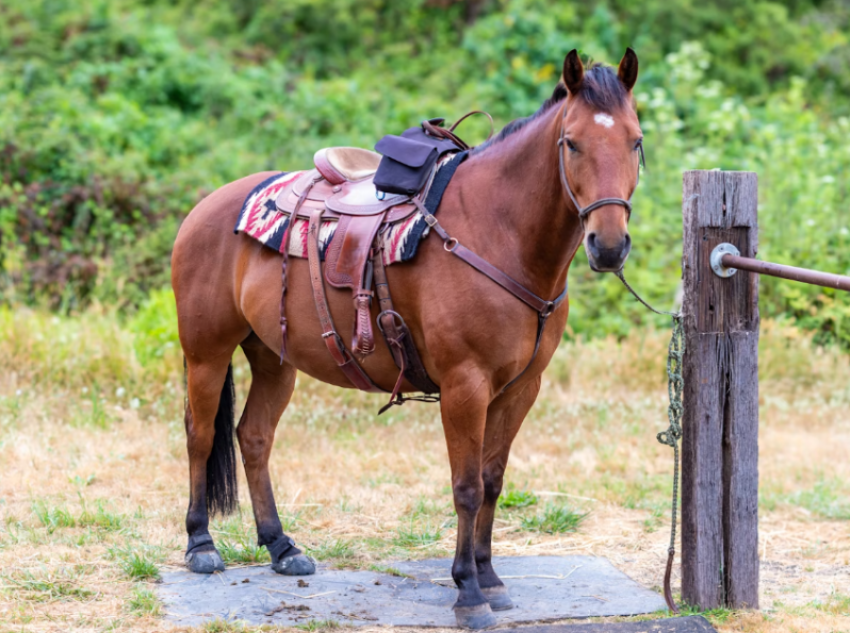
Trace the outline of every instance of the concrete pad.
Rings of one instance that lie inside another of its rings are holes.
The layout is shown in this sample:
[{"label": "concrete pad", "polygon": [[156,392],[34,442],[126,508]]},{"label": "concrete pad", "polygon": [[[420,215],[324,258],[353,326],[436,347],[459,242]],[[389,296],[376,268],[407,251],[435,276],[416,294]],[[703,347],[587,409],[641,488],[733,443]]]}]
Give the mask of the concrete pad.
[{"label": "concrete pad", "polygon": [[560,625],[528,626],[530,627],[501,629],[499,633],[625,633],[717,633],[707,620],[700,616],[687,616],[658,620],[634,622],[596,623]]},{"label": "concrete pad", "polygon": [[[321,564],[315,575],[298,578],[278,575],[267,566],[235,568],[210,576],[196,575],[186,571],[164,573],[156,591],[165,606],[166,618],[180,625],[197,625],[214,619],[241,620],[254,624],[294,625],[312,620],[331,620],[352,625],[381,624],[407,626],[456,627],[452,606],[456,598],[456,590],[450,574],[451,559],[433,559],[421,561],[392,563],[388,566],[406,575],[402,577],[370,571],[332,570]],[[549,557],[496,557],[494,567],[509,589],[516,606],[511,610],[496,613],[500,625],[561,619],[644,614],[666,609],[662,596],[640,586],[603,558],[585,556]]]}]

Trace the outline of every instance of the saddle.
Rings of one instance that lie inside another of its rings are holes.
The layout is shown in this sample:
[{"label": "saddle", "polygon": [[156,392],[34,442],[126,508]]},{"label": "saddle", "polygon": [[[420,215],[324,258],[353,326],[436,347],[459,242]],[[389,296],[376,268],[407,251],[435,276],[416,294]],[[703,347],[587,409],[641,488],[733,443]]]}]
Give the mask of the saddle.
[{"label": "saddle", "polygon": [[[314,156],[315,168],[306,172],[283,189],[275,200],[277,211],[290,218],[284,238],[284,287],[281,298],[282,358],[286,352],[285,276],[293,218],[309,221],[307,246],[313,292],[325,342],[332,356],[352,383],[362,391],[383,391],[374,384],[357,361],[356,356],[364,357],[375,351],[375,339],[371,315],[372,298],[377,295],[381,312],[376,321],[401,372],[392,397],[398,399],[402,378],[406,377],[415,388],[427,394],[439,392],[438,388],[429,378],[404,320],[393,308],[378,238],[382,228],[407,219],[419,209],[409,195],[379,193],[372,180],[382,157],[375,152],[351,146],[320,149]],[[336,288],[351,290],[356,314],[350,352],[337,332],[331,319],[324,286],[325,282]],[[324,257],[324,276],[321,270],[321,255],[318,238],[321,222],[335,221],[337,225]],[[420,195],[427,194],[427,184]]]},{"label": "saddle", "polygon": [[[489,278],[535,311],[538,318],[537,336],[530,361],[521,372],[502,388],[502,392],[511,387],[533,365],[547,320],[567,296],[567,288],[552,301],[545,300],[464,246],[441,226],[434,214],[455,171],[467,156],[469,147],[454,134],[453,130],[467,115],[448,129],[441,128],[442,119],[425,120],[420,127],[406,130],[402,137],[386,137],[375,147],[388,149],[383,156],[360,148],[341,147],[319,150],[314,157],[315,168],[288,183],[279,193],[275,201],[276,210],[288,218],[280,249],[283,255],[280,323],[282,336],[281,363],[286,356],[286,319],[285,306],[287,267],[292,229],[299,219],[308,221],[307,251],[313,295],[325,342],[330,354],[353,385],[361,390],[373,392],[385,391],[373,383],[355,356],[365,357],[376,349],[371,321],[371,300],[377,295],[380,310],[376,322],[400,371],[389,402],[379,413],[406,400],[438,401],[439,388],[428,376],[407,325],[393,306],[383,262],[381,231],[419,212],[426,225],[443,241],[444,249]],[[327,301],[325,281],[333,287],[351,289],[356,314],[350,352],[335,328]],[[320,234],[323,222],[336,221],[337,226],[326,249],[323,276]],[[400,392],[403,379],[425,393],[424,397],[403,398]],[[423,143],[436,148],[437,158],[449,152],[460,153],[441,167],[430,151],[420,151]],[[411,183],[422,183],[414,193],[392,193],[396,191],[411,191]],[[376,173],[381,172],[381,184],[376,186]]]}]

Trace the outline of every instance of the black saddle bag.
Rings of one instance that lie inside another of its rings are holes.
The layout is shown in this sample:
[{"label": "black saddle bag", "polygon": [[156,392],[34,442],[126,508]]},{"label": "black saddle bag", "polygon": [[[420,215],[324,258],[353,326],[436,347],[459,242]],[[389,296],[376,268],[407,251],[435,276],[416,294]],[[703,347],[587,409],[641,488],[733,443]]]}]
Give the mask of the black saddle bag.
[{"label": "black saddle bag", "polygon": [[[433,168],[440,156],[446,153],[463,149],[448,138],[439,138],[428,134],[422,126],[405,130],[401,136],[386,135],[375,146],[376,151],[383,155],[373,180],[376,190],[392,194],[414,195],[424,187]],[[430,123],[443,121],[434,119]]]}]

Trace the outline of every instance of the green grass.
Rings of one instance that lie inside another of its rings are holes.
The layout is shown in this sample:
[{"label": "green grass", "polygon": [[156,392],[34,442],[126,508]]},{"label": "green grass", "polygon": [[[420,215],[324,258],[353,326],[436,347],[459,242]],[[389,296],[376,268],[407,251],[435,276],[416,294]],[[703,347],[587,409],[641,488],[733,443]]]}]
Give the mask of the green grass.
[{"label": "green grass", "polygon": [[803,508],[823,518],[841,520],[850,520],[850,491],[845,483],[837,479],[830,480],[820,479],[812,489],[800,491],[784,497],[786,502]]},{"label": "green grass", "polygon": [[560,533],[576,532],[579,526],[589,513],[579,513],[565,506],[560,506],[551,504],[547,504],[542,512],[530,517],[523,517],[521,520],[521,527],[526,530],[553,534]]},{"label": "green grass", "polygon": [[257,539],[254,526],[244,521],[241,512],[229,518],[215,522],[212,532],[215,539],[215,544],[225,564],[244,564],[271,563],[270,555],[264,546],[257,545]]},{"label": "green grass", "polygon": [[338,621],[327,619],[329,620],[311,620],[305,623],[297,625],[295,628],[311,632],[342,628]]},{"label": "green grass", "polygon": [[537,504],[539,499],[533,491],[527,490],[518,490],[509,485],[507,490],[503,491],[498,500],[498,507],[506,509],[517,509],[526,507]]},{"label": "green grass", "polygon": [[817,610],[833,615],[840,616],[850,616],[850,596],[833,593],[826,602],[821,602],[814,605]]},{"label": "green grass", "polygon": [[335,562],[337,563],[347,561],[353,558],[355,553],[350,543],[341,539],[335,539],[321,543],[318,547],[308,549],[308,553],[320,561],[327,562]]},{"label": "green grass", "polygon": [[40,523],[47,528],[48,533],[52,533],[58,528],[71,528],[76,527],[77,522],[74,516],[65,508],[58,507],[50,508],[44,501],[38,501],[33,504],[33,512]]},{"label": "green grass", "polygon": [[48,533],[52,534],[57,528],[96,528],[100,530],[116,532],[124,529],[125,519],[123,515],[113,513],[105,509],[102,499],[97,501],[95,509],[89,509],[84,500],[82,512],[77,517],[64,506],[50,506],[44,501],[33,502],[32,509],[33,513],[41,525],[47,528]]},{"label": "green grass", "polygon": [[162,606],[153,590],[143,585],[136,586],[127,604],[130,611],[136,615],[143,616],[159,616],[162,610]]},{"label": "green grass", "polygon": [[93,596],[94,592],[79,586],[75,580],[68,578],[54,578],[49,574],[45,577],[38,576],[29,570],[16,574],[10,575],[5,578],[9,584],[17,588],[16,593],[20,599],[36,602],[47,602],[67,600],[84,600]]},{"label": "green grass", "polygon": [[206,633],[241,633],[248,630],[244,622],[240,621],[228,621],[218,618],[217,619],[204,623],[200,629]]},{"label": "green grass", "polygon": [[414,577],[401,571],[396,568],[387,565],[371,564],[368,568],[372,571],[389,575],[396,577],[407,578],[412,578]]},{"label": "green grass", "polygon": [[95,527],[107,531],[119,531],[124,528],[125,520],[123,515],[113,513],[106,510],[101,500],[96,503],[96,508],[93,512],[84,506],[83,510],[77,522],[79,527]]},{"label": "green grass", "polygon": [[433,525],[430,520],[425,521],[422,525],[411,519],[406,524],[401,526],[397,529],[396,533],[391,542],[398,547],[407,548],[419,548],[434,544],[442,538],[442,531],[441,527]]},{"label": "green grass", "polygon": [[224,538],[216,542],[216,546],[225,564],[240,564],[271,563],[270,555],[265,547],[243,541],[236,541]]},{"label": "green grass", "polygon": [[160,576],[158,565],[162,560],[163,556],[158,548],[141,545],[135,545],[124,549],[117,547],[108,548],[108,554],[118,562],[119,567],[124,574],[135,580],[158,580]]}]

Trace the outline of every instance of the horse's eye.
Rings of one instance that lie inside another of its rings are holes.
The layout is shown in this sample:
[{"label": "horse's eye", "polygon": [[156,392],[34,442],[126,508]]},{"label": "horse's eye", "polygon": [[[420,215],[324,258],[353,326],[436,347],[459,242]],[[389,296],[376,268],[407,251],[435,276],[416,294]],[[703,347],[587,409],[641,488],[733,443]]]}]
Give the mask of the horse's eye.
[{"label": "horse's eye", "polygon": [[573,142],[569,139],[566,139],[566,143],[568,148],[571,152],[576,152],[578,151],[576,147]]},{"label": "horse's eye", "polygon": [[635,151],[639,150],[641,148],[643,139],[641,138],[636,141],[634,148]]}]

